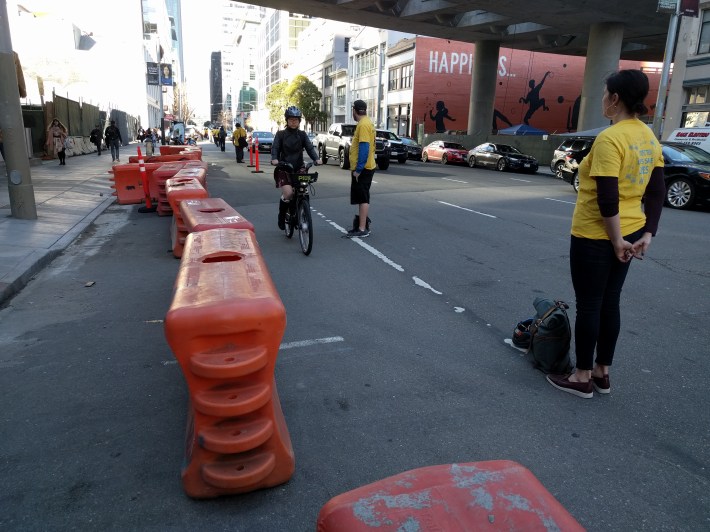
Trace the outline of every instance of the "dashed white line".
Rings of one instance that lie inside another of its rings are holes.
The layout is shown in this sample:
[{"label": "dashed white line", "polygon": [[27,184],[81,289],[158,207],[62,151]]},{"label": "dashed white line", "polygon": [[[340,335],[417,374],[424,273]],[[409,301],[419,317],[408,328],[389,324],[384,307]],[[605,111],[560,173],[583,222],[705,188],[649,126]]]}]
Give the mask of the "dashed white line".
[{"label": "dashed white line", "polygon": [[558,202],[574,205],[576,204],[576,202],[572,202],[553,198],[543,198],[550,201],[552,201]]},{"label": "dashed white line", "polygon": [[510,180],[522,182],[526,183],[530,183],[531,182],[530,180],[526,180],[517,178],[510,178]]},{"label": "dashed white line", "polygon": [[454,179],[446,178],[441,178],[442,180],[446,180],[459,183],[468,184],[468,182]]},{"label": "dashed white line", "polygon": [[280,344],[280,349],[288,349],[293,348],[306,347],[319,344],[325,344],[339,342],[343,342],[344,338],[340,336],[333,337],[328,337],[324,338],[314,339],[284,343]]},{"label": "dashed white line", "polygon": [[496,216],[484,213],[470,209],[453,204],[441,201],[438,201],[439,203],[466,211],[484,216],[492,218],[497,218]]}]

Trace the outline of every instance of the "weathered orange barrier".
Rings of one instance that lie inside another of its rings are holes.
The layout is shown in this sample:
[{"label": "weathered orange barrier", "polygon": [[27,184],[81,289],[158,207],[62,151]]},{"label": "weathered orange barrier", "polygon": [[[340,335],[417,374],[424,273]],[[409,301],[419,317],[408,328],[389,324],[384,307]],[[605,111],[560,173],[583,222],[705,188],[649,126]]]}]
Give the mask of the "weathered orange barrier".
[{"label": "weathered orange barrier", "polygon": [[180,177],[176,176],[166,181],[166,195],[173,215],[170,232],[173,255],[179,259],[182,255],[185,239],[188,233],[185,227],[179,207],[180,202],[188,199],[203,198],[209,197],[207,192],[197,179],[190,177]]},{"label": "weathered orange barrier", "polygon": [[380,531],[415,530],[469,531],[492,530],[547,531],[551,530],[576,531],[585,530],[545,488],[528,469],[515,462],[503,460],[426,467],[409,471],[356,489],[333,498],[322,507],[317,520],[317,532],[350,532],[376,530]]},{"label": "weathered orange barrier", "polygon": [[180,206],[181,218],[187,233],[202,231],[218,228],[246,229],[253,232],[254,228],[253,224],[247,220],[221,198],[212,198],[208,197],[199,199],[189,199],[181,201]]},{"label": "weathered orange barrier", "polygon": [[[138,162],[134,164],[123,164],[115,165],[107,172],[112,175],[109,179],[112,183],[111,188],[115,189],[113,195],[117,196],[117,202],[120,204],[141,204],[145,199],[145,194],[143,190],[142,177]],[[145,163],[146,174],[150,182],[152,173],[162,164],[154,163]]]},{"label": "weathered orange barrier", "polygon": [[[177,154],[157,155],[145,158],[145,161],[153,163],[158,162],[171,162],[187,160],[201,160],[201,152],[193,151],[185,151]],[[132,163],[137,162],[137,156],[130,156],[128,161]]]},{"label": "weathered orange barrier", "polygon": [[151,194],[155,193],[157,200],[157,212],[159,216],[163,216],[172,215],[172,210],[167,199],[165,187],[165,182],[169,179],[175,176],[178,172],[184,168],[188,161],[179,161],[175,162],[165,163],[153,172],[150,182]]},{"label": "weathered orange barrier", "polygon": [[295,469],[294,455],[287,427],[282,413],[274,379],[274,367],[286,323],[285,309],[273,284],[253,233],[247,230],[215,229],[190,234],[187,238],[171,304],[165,320],[166,338],[185,376],[190,398],[182,481],[186,495],[195,498],[210,498],[228,494],[244,493],[281,484],[289,480]]},{"label": "weathered orange barrier", "polygon": [[161,145],[159,148],[160,155],[179,154],[185,152],[192,151],[196,151],[202,153],[202,149],[198,146],[182,145]]}]

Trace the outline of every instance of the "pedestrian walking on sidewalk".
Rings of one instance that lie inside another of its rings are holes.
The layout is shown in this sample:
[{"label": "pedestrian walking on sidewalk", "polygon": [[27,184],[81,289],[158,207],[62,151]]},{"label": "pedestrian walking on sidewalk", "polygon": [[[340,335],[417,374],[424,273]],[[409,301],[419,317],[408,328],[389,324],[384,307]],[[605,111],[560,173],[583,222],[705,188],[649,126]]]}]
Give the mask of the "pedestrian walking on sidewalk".
[{"label": "pedestrian walking on sidewalk", "polygon": [[119,148],[122,143],[122,139],[120,131],[116,125],[115,120],[112,120],[109,127],[107,127],[104,134],[107,144],[110,148],[113,162],[120,162],[119,153]]},{"label": "pedestrian walking on sidewalk", "polygon": [[576,370],[569,375],[547,375],[548,382],[557,389],[584,398],[592,398],[594,390],[603,395],[610,392],[609,370],[612,364],[620,328],[620,296],[631,261],[643,259],[657,230],[665,196],[662,148],[650,128],[638,118],[648,113],[644,101],[649,91],[648,77],[639,70],[621,70],[607,78],[602,101],[602,114],[613,123],[597,137],[590,152],[579,166],[579,191],[572,219],[570,253],[570,269],[576,300],[575,340]]},{"label": "pedestrian walking on sidewalk", "polygon": [[226,131],[224,127],[225,126],[220,126],[218,134],[219,146],[221,151],[223,152],[225,151],[226,141]]},{"label": "pedestrian walking on sidewalk", "polygon": [[236,159],[237,163],[243,163],[244,159],[244,148],[247,147],[247,142],[246,140],[247,134],[245,129],[241,127],[241,125],[238,121],[235,125],[235,129],[232,136],[232,141],[234,145],[236,154]]},{"label": "pedestrian walking on sidewalk", "polygon": [[56,118],[54,118],[47,129],[47,139],[45,144],[47,148],[47,152],[53,156],[56,154],[59,159],[60,165],[65,165],[65,141],[68,135],[68,129]]},{"label": "pedestrian walking on sidewalk", "polygon": [[90,142],[97,147],[98,156],[102,155],[101,154],[102,142],[102,134],[99,123],[95,127],[90,133]]}]

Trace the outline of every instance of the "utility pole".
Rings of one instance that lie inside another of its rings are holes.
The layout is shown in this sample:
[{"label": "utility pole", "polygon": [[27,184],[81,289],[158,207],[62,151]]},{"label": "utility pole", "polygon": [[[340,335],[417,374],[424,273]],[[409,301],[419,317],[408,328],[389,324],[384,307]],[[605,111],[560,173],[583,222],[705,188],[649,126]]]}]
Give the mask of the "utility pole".
[{"label": "utility pole", "polygon": [[11,212],[11,216],[22,219],[37,219],[37,213],[33,187],[31,180],[29,160],[25,145],[24,126],[18,88],[18,83],[9,26],[6,0],[0,0],[0,72],[4,72],[0,78],[0,126],[3,130],[3,134]]},{"label": "utility pole", "polygon": [[653,131],[657,138],[661,139],[668,85],[668,81],[670,70],[670,66],[673,60],[676,43],[679,18],[679,1],[676,4],[670,18],[662,69],[653,121]]}]

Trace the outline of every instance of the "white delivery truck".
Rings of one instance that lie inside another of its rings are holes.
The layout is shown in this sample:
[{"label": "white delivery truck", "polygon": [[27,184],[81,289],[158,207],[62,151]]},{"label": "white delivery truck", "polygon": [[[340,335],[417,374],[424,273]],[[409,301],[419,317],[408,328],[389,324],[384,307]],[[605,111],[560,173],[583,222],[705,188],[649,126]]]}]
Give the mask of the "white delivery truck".
[{"label": "white delivery truck", "polygon": [[710,153],[710,127],[697,127],[693,128],[680,128],[673,131],[665,141],[687,144],[699,147],[705,151]]}]

